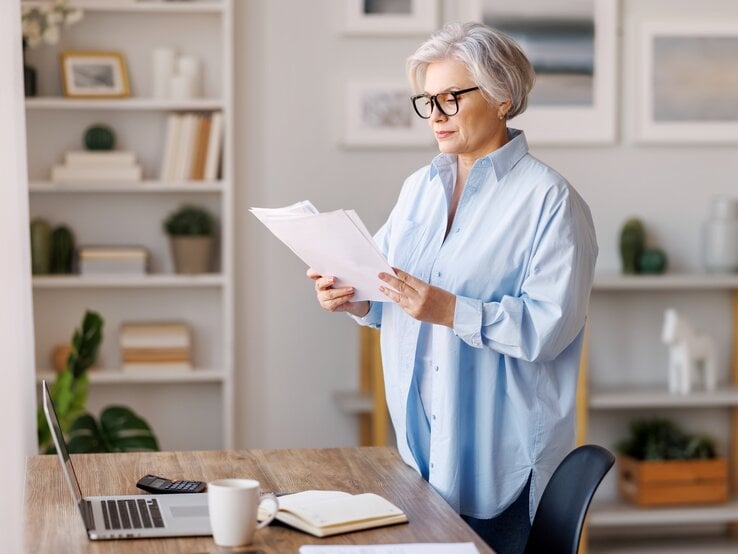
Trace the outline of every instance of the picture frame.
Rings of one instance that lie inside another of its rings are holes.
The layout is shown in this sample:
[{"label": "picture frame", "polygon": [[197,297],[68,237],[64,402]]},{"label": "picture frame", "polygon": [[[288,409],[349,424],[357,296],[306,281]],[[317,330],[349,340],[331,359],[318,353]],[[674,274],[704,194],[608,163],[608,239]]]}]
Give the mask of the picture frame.
[{"label": "picture frame", "polygon": [[735,22],[698,20],[660,21],[642,21],[639,28],[641,50],[637,107],[638,121],[636,126],[637,138],[640,142],[673,143],[738,143],[738,82],[734,79],[738,71],[738,26]]},{"label": "picture frame", "polygon": [[439,7],[438,0],[342,0],[346,10],[344,31],[348,34],[367,35],[399,35],[428,34],[436,29],[439,23]]},{"label": "picture frame", "polygon": [[617,31],[619,22],[617,0],[574,0],[530,4],[522,2],[500,2],[496,0],[476,0],[479,20],[508,34],[520,44],[536,70],[536,83],[530,95],[527,110],[510,121],[510,126],[524,130],[529,143],[541,145],[601,144],[613,144],[617,138],[616,113],[616,73],[618,65]]},{"label": "picture frame", "polygon": [[121,52],[109,51],[61,51],[60,56],[60,63],[64,96],[70,98],[90,99],[95,98],[124,98],[130,96],[130,87],[125,57]]},{"label": "picture frame", "polygon": [[348,82],[347,87],[346,121],[344,143],[348,146],[399,146],[416,147],[433,146],[433,136],[426,121],[416,115],[411,104],[409,86],[402,82]]}]

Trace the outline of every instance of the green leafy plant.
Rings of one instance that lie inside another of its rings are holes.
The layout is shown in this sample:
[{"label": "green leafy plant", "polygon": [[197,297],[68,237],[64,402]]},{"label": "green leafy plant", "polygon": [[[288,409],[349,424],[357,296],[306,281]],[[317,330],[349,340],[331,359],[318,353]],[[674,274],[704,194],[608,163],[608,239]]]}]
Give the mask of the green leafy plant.
[{"label": "green leafy plant", "polygon": [[[103,320],[97,312],[87,310],[84,315],[81,325],[73,335],[65,367],[51,386],[50,390],[62,431],[69,435],[68,445],[70,452],[154,451],[159,449],[155,435],[147,423],[127,407],[111,406],[102,411],[99,424],[85,409],[89,391],[89,380],[87,371],[95,361],[103,336]],[[37,414],[39,450],[43,452],[53,452],[53,441],[41,407]]]},{"label": "green leafy plant", "polygon": [[192,205],[183,205],[180,208],[168,215],[164,222],[164,229],[166,233],[172,236],[210,236],[214,234],[214,218],[208,211],[203,208]]},{"label": "green leafy plant", "polygon": [[655,418],[632,421],[630,428],[630,436],[616,445],[616,450],[626,455],[639,460],[676,460],[699,459],[711,459],[716,457],[714,440],[710,437],[703,435],[691,435],[684,432],[670,420]]}]

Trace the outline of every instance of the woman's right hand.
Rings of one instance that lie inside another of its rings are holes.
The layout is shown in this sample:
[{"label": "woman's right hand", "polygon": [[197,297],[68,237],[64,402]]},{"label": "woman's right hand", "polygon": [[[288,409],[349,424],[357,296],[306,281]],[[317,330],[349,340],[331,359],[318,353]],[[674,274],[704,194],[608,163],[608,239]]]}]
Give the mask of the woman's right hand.
[{"label": "woman's right hand", "polygon": [[358,317],[363,317],[369,312],[370,306],[369,301],[352,302],[351,298],[356,290],[352,287],[346,287],[334,288],[335,281],[335,277],[329,276],[322,276],[312,268],[308,268],[307,272],[307,276],[314,281],[317,298],[319,303],[322,308],[330,312],[347,312]]}]

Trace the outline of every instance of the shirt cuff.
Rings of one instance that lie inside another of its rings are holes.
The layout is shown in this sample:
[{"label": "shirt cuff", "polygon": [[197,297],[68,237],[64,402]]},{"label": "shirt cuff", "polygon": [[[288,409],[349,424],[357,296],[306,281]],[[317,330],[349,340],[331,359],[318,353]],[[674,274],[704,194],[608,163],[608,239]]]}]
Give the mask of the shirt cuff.
[{"label": "shirt cuff", "polygon": [[483,305],[483,301],[457,295],[454,316],[453,330],[456,336],[471,346],[477,348],[482,348],[483,344],[481,336]]},{"label": "shirt cuff", "polygon": [[382,302],[370,301],[370,308],[368,313],[364,316],[362,318],[349,313],[347,314],[359,324],[364,326],[368,326],[376,328],[381,328]]}]

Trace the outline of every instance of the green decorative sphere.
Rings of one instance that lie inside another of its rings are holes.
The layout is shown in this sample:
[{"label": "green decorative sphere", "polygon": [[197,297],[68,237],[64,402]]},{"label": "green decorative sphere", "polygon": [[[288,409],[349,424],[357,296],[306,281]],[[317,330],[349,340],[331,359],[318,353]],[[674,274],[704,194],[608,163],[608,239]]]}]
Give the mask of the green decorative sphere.
[{"label": "green decorative sphere", "polygon": [[87,149],[95,151],[103,151],[112,150],[115,145],[115,134],[112,128],[106,125],[99,124],[88,127],[84,135],[84,142]]},{"label": "green decorative sphere", "polygon": [[659,248],[646,248],[639,257],[639,267],[640,273],[647,274],[661,274],[666,270],[667,264],[667,257],[664,251]]}]

